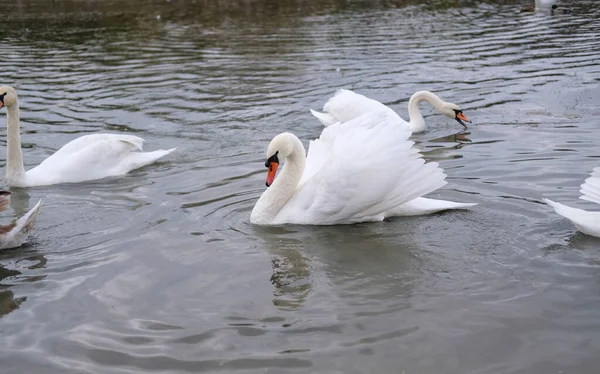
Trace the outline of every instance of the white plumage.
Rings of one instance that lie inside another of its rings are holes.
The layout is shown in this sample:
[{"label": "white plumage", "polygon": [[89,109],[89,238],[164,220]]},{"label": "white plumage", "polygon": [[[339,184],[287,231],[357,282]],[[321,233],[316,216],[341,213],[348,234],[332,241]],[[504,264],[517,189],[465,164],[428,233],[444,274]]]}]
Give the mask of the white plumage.
[{"label": "white plumage", "polygon": [[93,134],[80,137],[68,143],[37,166],[28,171],[24,170],[21,147],[18,98],[14,88],[3,85],[0,89],[0,108],[6,106],[7,116],[7,149],[6,180],[8,185],[21,187],[47,185],[62,183],[71,183],[101,179],[107,177],[123,175],[132,170],[154,162],[160,158],[172,152],[175,148],[167,150],[159,150],[151,152],[141,152],[143,139],[132,135],[112,134]]},{"label": "white plumage", "polygon": [[[582,232],[588,235],[600,237],[600,212],[592,212],[574,208],[543,198],[544,201],[548,204],[560,215],[568,219]],[[600,204],[600,167],[596,167],[593,171],[590,177],[588,177],[582,185],[580,191],[582,195],[580,199],[589,201]]]},{"label": "white plumage", "polygon": [[311,109],[311,113],[326,127],[338,122],[346,122],[368,113],[378,112],[387,113],[390,119],[400,125],[412,132],[420,132],[426,130],[425,122],[420,111],[419,104],[424,101],[430,103],[437,111],[446,116],[456,120],[466,128],[466,126],[463,121],[470,121],[462,114],[462,110],[457,105],[443,101],[436,95],[428,91],[419,91],[413,94],[408,102],[409,122],[405,121],[395,112],[384,104],[349,90],[340,89],[323,105],[323,112],[319,112]]},{"label": "white plumage", "polygon": [[[289,223],[322,225],[333,224],[345,224],[368,221],[381,221],[386,217],[410,214],[410,209],[402,206],[445,185],[445,175],[436,163],[426,163],[408,138],[412,135],[409,130],[398,125],[389,113],[368,113],[346,122],[334,124],[324,129],[319,139],[311,141],[307,158],[303,145],[295,135],[288,133],[279,134],[270,143],[267,152],[267,160],[276,156],[287,161],[280,174],[258,200],[251,214],[251,222],[255,224],[268,225]],[[475,204],[463,204],[463,208]]]},{"label": "white plumage", "polygon": [[[34,228],[35,221],[41,205],[41,199],[30,211],[18,219],[7,225],[0,225],[0,249],[5,249],[19,247],[27,240],[30,232]],[[0,211],[5,210],[9,203],[10,199],[10,192],[6,191],[0,191]]]}]

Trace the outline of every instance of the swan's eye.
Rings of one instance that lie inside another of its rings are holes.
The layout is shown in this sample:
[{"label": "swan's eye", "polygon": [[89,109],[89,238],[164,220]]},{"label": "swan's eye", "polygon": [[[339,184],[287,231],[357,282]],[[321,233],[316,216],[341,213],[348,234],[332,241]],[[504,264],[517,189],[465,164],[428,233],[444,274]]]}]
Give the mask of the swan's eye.
[{"label": "swan's eye", "polygon": [[279,161],[277,155],[278,155],[278,151],[276,151],[276,152],[273,156],[269,157],[265,163],[265,167],[269,168],[271,167],[271,163],[274,163],[272,162],[279,164]]}]

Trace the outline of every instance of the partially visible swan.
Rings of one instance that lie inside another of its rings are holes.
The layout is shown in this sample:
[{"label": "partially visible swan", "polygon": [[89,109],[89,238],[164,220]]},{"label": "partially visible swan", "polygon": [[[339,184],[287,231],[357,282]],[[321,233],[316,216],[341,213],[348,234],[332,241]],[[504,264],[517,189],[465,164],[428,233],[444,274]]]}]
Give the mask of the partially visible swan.
[{"label": "partially visible swan", "polygon": [[550,8],[554,9],[558,6],[556,4],[558,0],[535,0],[535,6],[536,10],[540,10],[546,8]]},{"label": "partially visible swan", "polygon": [[[33,229],[37,215],[41,205],[41,199],[30,211],[18,219],[7,225],[0,225],[0,249],[14,248],[22,245],[28,237],[29,232]],[[0,191],[0,211],[4,211],[7,207],[10,201],[10,192],[6,191]]]},{"label": "partially visible swan", "polygon": [[464,128],[468,128],[463,121],[470,122],[458,105],[443,101],[436,95],[428,91],[419,91],[413,94],[409,100],[408,106],[409,118],[409,123],[404,120],[390,108],[379,102],[349,90],[341,89],[323,105],[323,112],[318,112],[311,109],[311,113],[325,126],[329,126],[337,122],[345,122],[367,113],[374,112],[388,112],[396,120],[412,132],[420,132],[425,130],[425,122],[420,111],[419,104],[424,101],[429,102],[438,112],[458,121]]},{"label": "partially visible swan", "polygon": [[[548,204],[560,215],[570,220],[576,227],[580,231],[588,235],[600,237],[600,212],[592,212],[574,208],[543,198],[544,202]],[[590,177],[586,179],[584,184],[581,185],[580,193],[581,193],[580,199],[591,201],[600,204],[600,167],[596,167],[593,171]]]},{"label": "partially visible swan", "polygon": [[521,8],[521,12],[536,12],[551,9],[552,14],[554,10],[558,8],[557,4],[558,0],[534,0],[533,4],[529,4],[524,6]]},{"label": "partially visible swan", "polygon": [[172,152],[175,148],[150,152],[132,152],[142,150],[143,139],[135,136],[115,134],[95,134],[82,136],[68,143],[37,166],[26,172],[23,164],[20,134],[20,116],[17,93],[11,86],[1,86],[0,91],[0,108],[6,107],[7,117],[7,149],[6,178],[8,186],[17,186],[21,187],[80,182],[100,179],[105,177],[123,175],[134,169],[147,165]]},{"label": "partially visible swan", "polygon": [[[473,205],[426,199],[420,197],[434,191],[446,184],[445,175],[435,162],[425,163],[418,151],[408,139],[411,134],[409,130],[397,125],[389,113],[368,113],[347,122],[334,124],[324,129],[319,139],[310,142],[308,157],[301,142],[295,135],[286,132],[276,136],[269,144],[265,166],[269,168],[266,183],[269,187],[261,196],[253,208],[250,218],[251,223],[261,225],[272,225],[289,223],[318,225],[345,224],[370,221],[380,221],[387,217],[403,215],[423,214],[428,206],[430,212]],[[286,161],[279,177],[275,177],[280,162]],[[415,207],[415,202],[424,201],[420,207]]]}]

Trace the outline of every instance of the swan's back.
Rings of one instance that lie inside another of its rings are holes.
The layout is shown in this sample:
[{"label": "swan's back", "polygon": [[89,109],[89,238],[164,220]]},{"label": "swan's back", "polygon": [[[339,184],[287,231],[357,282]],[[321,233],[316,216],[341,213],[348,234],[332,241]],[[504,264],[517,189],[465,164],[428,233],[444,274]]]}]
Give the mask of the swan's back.
[{"label": "swan's back", "polygon": [[68,143],[37,166],[26,172],[24,185],[48,185],[60,183],[72,183],[100,179],[113,176],[123,175],[135,169],[151,163],[173,151],[174,149],[149,152],[140,152],[142,149],[143,139],[136,136],[119,134],[92,134],[77,138]]},{"label": "swan's back", "polygon": [[400,116],[387,106],[375,100],[366,97],[349,90],[341,89],[323,105],[323,113],[321,113],[311,110],[312,114],[317,117],[324,126],[329,126],[337,122],[346,122],[357,118],[368,113],[385,113],[389,114],[388,120],[402,123],[408,125]]}]

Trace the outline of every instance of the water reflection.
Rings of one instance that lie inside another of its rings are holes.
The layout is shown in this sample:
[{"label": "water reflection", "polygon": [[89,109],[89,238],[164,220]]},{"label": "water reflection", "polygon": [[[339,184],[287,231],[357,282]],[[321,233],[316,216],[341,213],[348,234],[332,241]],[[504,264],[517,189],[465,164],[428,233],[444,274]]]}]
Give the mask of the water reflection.
[{"label": "water reflection", "polygon": [[[432,161],[463,158],[463,156],[459,153],[452,151],[460,150],[473,142],[469,137],[472,132],[465,130],[452,134],[431,138],[422,143],[416,142],[419,148],[424,148],[421,152],[426,160]],[[441,145],[444,143],[449,143],[449,145]]]},{"label": "water reflection", "polygon": [[46,266],[47,261],[44,255],[38,254],[29,255],[31,249],[26,246],[18,249],[10,250],[5,250],[0,256],[0,318],[5,315],[16,310],[27,300],[27,296],[23,296],[15,297],[14,293],[10,288],[19,283],[26,282],[35,282],[44,279],[45,275],[27,275],[28,271],[42,269]]},{"label": "water reflection", "polygon": [[[329,296],[339,300],[338,308],[344,305],[363,305],[370,309],[371,299],[377,300],[377,310],[364,310],[359,313],[384,313],[389,310],[384,305],[390,301],[392,310],[398,310],[399,305],[408,307],[406,301],[410,296],[415,281],[414,277],[419,273],[425,257],[418,255],[419,247],[413,238],[414,225],[418,225],[418,220],[398,219],[391,222],[345,226],[304,227],[298,226],[267,228],[255,228],[255,234],[261,238],[271,257],[272,271],[270,280],[274,288],[274,297],[273,304],[281,310],[300,310],[317,287],[322,295],[324,285],[332,288]],[[398,228],[402,226],[403,235],[398,235]],[[332,298],[328,303],[335,304]],[[401,285],[397,282],[402,279]]]}]

